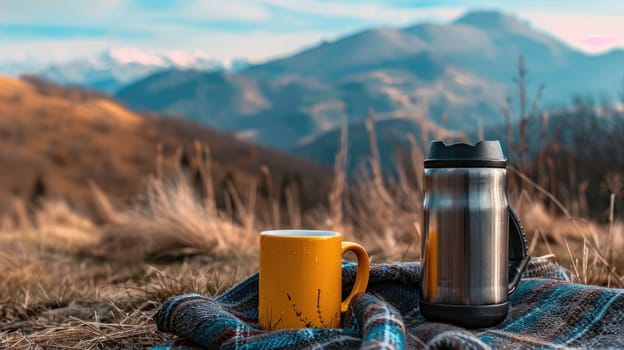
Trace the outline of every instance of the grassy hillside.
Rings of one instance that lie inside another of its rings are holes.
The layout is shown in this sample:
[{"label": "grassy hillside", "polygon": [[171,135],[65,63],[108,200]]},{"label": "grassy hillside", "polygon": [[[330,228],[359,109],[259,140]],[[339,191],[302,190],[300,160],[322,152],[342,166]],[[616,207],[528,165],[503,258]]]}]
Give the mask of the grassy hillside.
[{"label": "grassy hillside", "polygon": [[[329,189],[329,169],[252,144],[238,141],[233,135],[218,132],[178,118],[163,118],[139,115],[106,96],[76,88],[63,88],[33,79],[16,79],[0,77],[0,163],[5,170],[0,173],[0,211],[6,212],[17,197],[33,204],[41,197],[62,197],[76,207],[92,212],[94,203],[91,199],[92,184],[97,185],[116,203],[127,200],[130,195],[139,191],[150,175],[155,175],[157,171],[167,172],[179,165],[187,169],[191,177],[197,175],[197,160],[195,154],[196,141],[212,155],[211,176],[215,179],[220,204],[230,182],[237,191],[246,193],[253,184],[259,186],[268,181],[274,184],[276,197],[281,184],[294,177],[299,178],[300,192],[310,187]],[[326,200],[321,191],[309,191],[305,205],[312,206]]]}]

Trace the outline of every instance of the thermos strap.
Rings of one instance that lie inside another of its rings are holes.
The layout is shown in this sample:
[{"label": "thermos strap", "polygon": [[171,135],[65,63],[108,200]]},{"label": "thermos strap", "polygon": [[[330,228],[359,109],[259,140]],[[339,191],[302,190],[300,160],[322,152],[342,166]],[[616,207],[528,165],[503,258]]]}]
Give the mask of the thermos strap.
[{"label": "thermos strap", "polygon": [[508,268],[509,284],[508,288],[510,296],[514,292],[527,265],[531,257],[528,255],[526,238],[525,236],[523,227],[516,213],[510,205],[509,208],[509,263]]}]

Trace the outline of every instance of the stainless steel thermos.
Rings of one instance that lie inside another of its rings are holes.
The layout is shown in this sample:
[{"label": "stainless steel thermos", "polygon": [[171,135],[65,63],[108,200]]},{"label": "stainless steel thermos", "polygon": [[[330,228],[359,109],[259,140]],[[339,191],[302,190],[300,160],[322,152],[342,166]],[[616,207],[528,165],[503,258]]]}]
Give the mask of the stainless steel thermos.
[{"label": "stainless steel thermos", "polygon": [[507,160],[498,141],[481,141],[473,146],[462,143],[446,146],[442,141],[432,141],[424,162],[424,214],[421,252],[423,272],[421,284],[420,309],[425,318],[434,321],[451,323],[470,328],[488,327],[501,322],[508,314],[508,296],[514,291],[529,260],[523,229],[518,218],[508,203],[507,190]]}]

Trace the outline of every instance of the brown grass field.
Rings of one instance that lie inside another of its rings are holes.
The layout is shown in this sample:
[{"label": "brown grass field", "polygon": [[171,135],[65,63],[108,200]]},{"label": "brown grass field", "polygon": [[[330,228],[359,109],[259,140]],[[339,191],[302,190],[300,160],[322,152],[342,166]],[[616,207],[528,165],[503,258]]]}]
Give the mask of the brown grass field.
[{"label": "brown grass field", "polygon": [[[157,332],[152,317],[161,303],[169,297],[183,293],[196,292],[208,295],[218,294],[257,269],[257,235],[260,230],[277,226],[258,220],[250,203],[237,203],[234,215],[215,210],[214,202],[199,200],[185,176],[180,173],[169,180],[153,178],[136,205],[115,209],[95,187],[93,195],[109,215],[109,222],[99,226],[73,212],[63,201],[46,202],[32,214],[27,213],[24,204],[16,201],[10,216],[4,219],[0,239],[0,345],[12,349],[58,349],[141,348],[157,343],[171,336]],[[342,175],[338,171],[329,206],[302,215],[294,208],[288,218],[295,226],[340,230],[349,239],[363,243],[370,252],[373,263],[414,260],[419,258],[420,197],[418,188],[406,183],[388,187],[373,177],[359,184],[358,197],[343,196]],[[616,223],[601,225],[563,214],[555,219],[531,199],[531,191],[525,190],[514,200],[526,227],[531,255],[537,256],[549,255],[570,271],[575,282],[622,287],[622,257],[616,254],[624,245],[624,226]]]},{"label": "brown grass field", "polygon": [[[348,151],[343,133],[343,143],[326,191],[315,191],[325,198],[309,208],[301,204],[299,190],[287,187],[280,196],[269,185],[266,195],[250,176],[249,186],[229,186],[225,195],[216,191],[220,181],[212,175],[221,162],[197,155],[209,146],[196,146],[191,156],[196,162],[201,184],[199,194],[197,180],[174,160],[169,172],[156,171],[164,156],[152,148],[148,164],[155,166],[136,194],[126,201],[112,200],[117,195],[93,183],[81,190],[98,213],[97,221],[65,200],[44,197],[34,204],[22,197],[10,196],[0,221],[0,349],[128,349],[150,347],[172,336],[157,331],[152,318],[163,301],[172,296],[190,292],[215,296],[257,270],[257,239],[259,231],[270,228],[301,227],[342,231],[347,239],[362,243],[369,252],[373,263],[419,260],[422,189],[418,174],[422,174],[423,146],[413,142],[409,162],[397,171],[398,176],[392,182],[384,179],[378,153],[373,142],[369,174],[356,183],[347,181],[344,169]],[[623,288],[624,259],[619,253],[624,247],[624,228],[611,205],[610,221],[599,223],[570,214],[573,203],[561,204],[553,195],[512,167],[509,172],[514,178],[510,192],[511,203],[519,213],[525,227],[531,256],[548,256],[569,270],[574,282]],[[374,141],[374,131],[371,127],[369,137]]]}]

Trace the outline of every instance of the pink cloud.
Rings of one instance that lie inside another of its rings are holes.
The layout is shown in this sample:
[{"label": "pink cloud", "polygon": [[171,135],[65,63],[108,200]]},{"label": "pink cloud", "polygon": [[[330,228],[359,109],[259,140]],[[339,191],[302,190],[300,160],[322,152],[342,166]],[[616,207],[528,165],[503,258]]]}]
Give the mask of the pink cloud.
[{"label": "pink cloud", "polygon": [[583,38],[583,44],[593,47],[598,47],[609,46],[615,44],[616,40],[615,36],[597,35],[591,35]]}]

